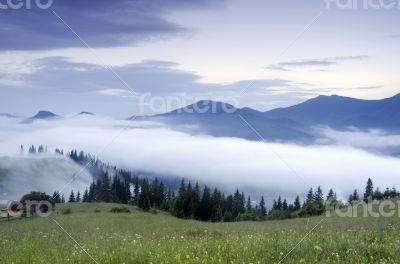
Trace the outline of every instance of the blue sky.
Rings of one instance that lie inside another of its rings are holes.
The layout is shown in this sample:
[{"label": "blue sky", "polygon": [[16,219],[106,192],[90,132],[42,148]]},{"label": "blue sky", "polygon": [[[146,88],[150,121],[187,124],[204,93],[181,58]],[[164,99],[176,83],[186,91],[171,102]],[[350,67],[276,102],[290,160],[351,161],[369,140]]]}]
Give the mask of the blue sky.
[{"label": "blue sky", "polygon": [[[400,32],[399,27],[400,11],[399,7],[383,8],[363,7],[358,0],[356,9],[342,8],[346,1],[314,0],[244,1],[234,0],[214,1],[208,0],[194,1],[172,0],[117,0],[113,1],[97,0],[80,1],[76,0],[55,1],[49,9],[40,9],[33,4],[31,9],[0,9],[1,36],[0,49],[0,111],[21,115],[31,115],[40,110],[50,110],[60,114],[88,111],[118,117],[124,117],[135,114],[148,114],[155,111],[139,107],[146,99],[171,97],[186,98],[178,102],[183,104],[200,99],[210,99],[234,102],[239,106],[248,106],[262,110],[291,105],[320,94],[336,94],[368,99],[388,97],[399,92],[400,80],[398,71]],[[2,5],[8,1],[1,0]]]}]

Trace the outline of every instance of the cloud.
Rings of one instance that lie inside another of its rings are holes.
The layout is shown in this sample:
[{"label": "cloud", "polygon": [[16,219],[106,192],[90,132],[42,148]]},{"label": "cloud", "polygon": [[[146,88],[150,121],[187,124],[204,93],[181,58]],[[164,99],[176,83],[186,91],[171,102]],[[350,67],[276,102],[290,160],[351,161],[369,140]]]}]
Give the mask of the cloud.
[{"label": "cloud", "polygon": [[292,67],[293,68],[304,67],[325,67],[335,65],[340,63],[344,61],[353,61],[364,60],[368,58],[368,56],[367,56],[361,55],[363,56],[343,56],[321,59],[311,59],[299,60],[282,62],[278,64],[267,67],[268,69],[284,71],[290,71]]},{"label": "cloud", "polygon": [[[175,107],[182,107],[202,99],[209,99],[229,102],[238,101],[241,106],[248,106],[275,102],[286,101],[303,96],[307,91],[302,92],[298,85],[287,80],[280,79],[246,80],[224,84],[202,83],[198,81],[202,78],[195,73],[179,69],[179,65],[173,62],[168,61],[146,60],[142,62],[113,67],[113,71],[108,70],[108,66],[93,64],[72,62],[64,57],[48,57],[31,61],[28,69],[23,72],[12,75],[17,82],[3,81],[4,86],[0,90],[1,97],[10,99],[0,106],[4,108],[3,112],[23,110],[30,115],[39,110],[47,109],[58,112],[87,111],[106,114],[122,114],[128,116],[134,114],[150,114],[150,112],[140,113],[139,104],[141,96],[148,95],[146,100],[156,97],[176,97],[183,103]],[[250,86],[245,93],[241,93],[245,88]],[[9,74],[4,74],[5,78],[11,78]],[[138,94],[136,100],[133,92]],[[17,114],[23,115],[24,113],[18,112]],[[270,108],[277,106],[272,104]],[[2,82],[0,73],[0,83]]]},{"label": "cloud", "polygon": [[[229,189],[240,188],[246,190],[254,190],[267,196],[269,200],[280,194],[291,198],[296,194],[304,194],[309,187],[322,186],[325,191],[333,187],[343,199],[356,188],[362,190],[368,177],[372,178],[376,186],[383,188],[387,186],[400,186],[400,180],[397,173],[400,169],[399,159],[392,157],[376,155],[354,147],[340,144],[303,146],[288,144],[255,142],[234,138],[216,138],[205,135],[195,136],[175,131],[160,124],[134,121],[118,121],[96,117],[77,117],[51,122],[41,121],[23,125],[0,119],[2,128],[0,135],[1,148],[0,156],[15,152],[19,145],[44,144],[50,148],[61,147],[67,149],[77,148],[93,153],[101,151],[98,156],[105,162],[136,171],[146,171],[166,177],[170,175],[187,178],[193,181],[198,180]],[[121,130],[122,126],[130,129]]]},{"label": "cloud", "polygon": [[332,129],[328,127],[320,127],[316,129],[324,136],[323,140],[327,140],[326,142],[330,143],[343,145],[361,148],[372,149],[376,149],[399,148],[400,151],[400,135],[390,134],[384,131],[375,129],[366,131],[353,128],[347,131],[339,131]]},{"label": "cloud", "polygon": [[107,88],[109,89],[105,89],[97,90],[96,92],[103,95],[110,96],[116,96],[125,97],[129,98],[136,97],[132,92],[128,90],[112,88]]},{"label": "cloud", "polygon": [[[69,159],[58,156],[49,155],[31,156],[14,156],[0,156],[0,200],[11,200],[20,199],[23,195],[32,191],[44,191],[51,195],[54,191],[58,191],[62,190],[67,199],[71,190],[83,192],[86,186],[90,184],[92,180],[90,173]],[[71,182],[73,175],[80,171],[77,181]],[[68,186],[64,189],[62,188]]]},{"label": "cloud", "polygon": [[50,9],[42,10],[32,3],[32,9],[21,8],[17,10],[9,9],[1,11],[0,22],[2,26],[0,32],[2,39],[0,46],[0,50],[37,50],[76,47],[84,47],[81,42],[68,27],[72,29],[92,47],[103,47],[124,46],[141,41],[184,33],[191,30],[168,20],[166,17],[172,13],[180,11],[198,9],[219,8],[227,1],[211,1],[207,0],[189,1],[173,0],[169,1],[151,0],[141,1],[115,0],[111,2],[104,0],[95,0],[84,1],[70,0],[68,1],[54,1]]}]

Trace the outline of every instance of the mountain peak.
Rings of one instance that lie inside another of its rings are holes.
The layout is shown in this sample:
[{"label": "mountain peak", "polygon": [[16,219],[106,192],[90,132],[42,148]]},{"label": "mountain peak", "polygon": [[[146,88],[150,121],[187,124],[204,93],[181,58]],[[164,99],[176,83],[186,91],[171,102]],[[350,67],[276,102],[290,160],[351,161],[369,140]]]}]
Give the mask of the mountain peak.
[{"label": "mountain peak", "polygon": [[89,112],[84,111],[82,112],[81,112],[77,115],[88,115],[93,116],[96,114]]},{"label": "mountain peak", "polygon": [[57,115],[49,111],[39,111],[37,114],[32,117],[32,119],[47,119],[57,117]]}]

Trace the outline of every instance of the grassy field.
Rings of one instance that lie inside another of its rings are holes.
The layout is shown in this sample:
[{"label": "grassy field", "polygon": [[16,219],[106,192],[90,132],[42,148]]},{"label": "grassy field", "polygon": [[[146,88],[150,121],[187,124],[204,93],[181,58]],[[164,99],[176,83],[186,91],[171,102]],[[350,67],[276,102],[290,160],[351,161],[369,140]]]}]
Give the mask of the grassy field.
[{"label": "grassy field", "polygon": [[[151,213],[144,213],[130,206],[131,213],[114,214],[108,211],[116,205],[110,204],[65,204],[57,206],[55,214],[48,218],[33,218],[0,223],[0,263],[213,263],[280,263],[317,263],[400,263],[400,221],[397,215],[390,218],[357,218],[319,217],[279,221],[224,223],[206,223],[177,219],[163,212]],[[61,214],[67,208],[72,208],[72,214]],[[89,257],[82,248],[75,243],[74,238],[93,258]]]}]

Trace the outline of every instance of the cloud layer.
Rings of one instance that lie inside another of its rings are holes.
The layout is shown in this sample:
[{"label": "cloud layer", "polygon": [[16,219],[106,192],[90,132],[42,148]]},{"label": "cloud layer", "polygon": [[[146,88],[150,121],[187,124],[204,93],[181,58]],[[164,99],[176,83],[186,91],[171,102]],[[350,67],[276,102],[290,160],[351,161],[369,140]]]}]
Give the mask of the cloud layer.
[{"label": "cloud layer", "polygon": [[325,191],[333,187],[343,199],[355,188],[362,192],[366,180],[371,177],[376,185],[382,187],[400,186],[400,180],[397,173],[400,169],[399,159],[392,157],[376,155],[350,146],[338,145],[322,145],[302,146],[286,144],[256,142],[233,138],[215,138],[208,136],[193,136],[172,130],[160,124],[133,121],[117,121],[96,117],[77,117],[69,119],[49,122],[41,121],[23,125],[2,120],[2,130],[0,134],[1,149],[0,155],[9,155],[17,150],[19,145],[44,144],[51,148],[60,147],[66,149],[78,148],[94,154],[98,153],[99,157],[106,162],[137,171],[145,171],[167,176],[169,175],[207,182],[230,189],[238,187],[249,190],[256,190],[270,199],[279,194],[289,197],[306,192],[308,188],[321,185]]}]

